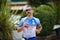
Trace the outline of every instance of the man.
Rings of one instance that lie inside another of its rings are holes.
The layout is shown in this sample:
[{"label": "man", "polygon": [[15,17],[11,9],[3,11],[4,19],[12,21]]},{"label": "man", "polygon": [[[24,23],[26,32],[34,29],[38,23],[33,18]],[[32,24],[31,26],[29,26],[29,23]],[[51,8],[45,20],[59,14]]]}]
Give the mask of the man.
[{"label": "man", "polygon": [[[24,34],[23,32],[24,35],[22,36],[26,39],[24,40],[36,40],[36,33],[39,34],[42,29],[42,27],[38,18],[33,17],[33,12],[35,11],[31,8],[33,7],[27,7],[26,10],[27,17],[23,18],[22,19],[19,25],[19,28],[16,30],[19,32],[23,30]],[[37,29],[35,28],[38,27]]]}]

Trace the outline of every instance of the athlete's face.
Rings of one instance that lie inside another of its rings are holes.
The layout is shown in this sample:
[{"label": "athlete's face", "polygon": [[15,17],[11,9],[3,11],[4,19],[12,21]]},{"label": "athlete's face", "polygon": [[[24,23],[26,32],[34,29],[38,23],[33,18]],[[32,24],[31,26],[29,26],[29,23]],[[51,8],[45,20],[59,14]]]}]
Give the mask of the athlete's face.
[{"label": "athlete's face", "polygon": [[28,8],[27,10],[26,8],[26,13],[28,16],[33,15],[33,9],[32,8]]}]

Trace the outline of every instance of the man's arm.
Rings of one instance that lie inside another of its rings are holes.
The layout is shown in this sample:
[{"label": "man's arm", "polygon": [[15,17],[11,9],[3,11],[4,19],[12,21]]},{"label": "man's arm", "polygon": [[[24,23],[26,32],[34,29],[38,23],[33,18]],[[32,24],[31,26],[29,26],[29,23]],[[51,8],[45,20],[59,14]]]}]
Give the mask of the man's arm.
[{"label": "man's arm", "polygon": [[18,28],[17,31],[20,32],[22,31],[27,24],[27,22],[25,22],[22,27]]},{"label": "man's arm", "polygon": [[40,26],[36,29],[36,33],[39,34],[41,31],[42,30],[42,26]]},{"label": "man's arm", "polygon": [[37,26],[36,33],[39,34],[41,32],[42,28],[42,26],[39,19],[37,19]]},{"label": "man's arm", "polygon": [[19,28],[18,27],[17,31],[20,32],[24,29],[24,26],[23,26]]}]

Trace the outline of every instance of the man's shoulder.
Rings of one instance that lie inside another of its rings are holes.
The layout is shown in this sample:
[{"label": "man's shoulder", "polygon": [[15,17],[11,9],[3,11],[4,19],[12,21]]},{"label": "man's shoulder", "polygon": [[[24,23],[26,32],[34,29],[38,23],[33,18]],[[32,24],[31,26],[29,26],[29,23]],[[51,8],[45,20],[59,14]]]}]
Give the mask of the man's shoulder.
[{"label": "man's shoulder", "polygon": [[38,18],[34,17],[33,17],[36,21],[39,20]]}]

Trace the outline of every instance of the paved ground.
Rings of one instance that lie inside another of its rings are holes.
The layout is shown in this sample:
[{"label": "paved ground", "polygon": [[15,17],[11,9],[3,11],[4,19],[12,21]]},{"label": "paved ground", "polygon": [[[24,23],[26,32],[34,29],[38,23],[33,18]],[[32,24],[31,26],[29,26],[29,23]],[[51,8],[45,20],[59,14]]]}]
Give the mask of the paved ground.
[{"label": "paved ground", "polygon": [[13,36],[13,40],[25,40],[22,38],[23,32],[17,32],[17,30],[13,30],[12,32]]}]

